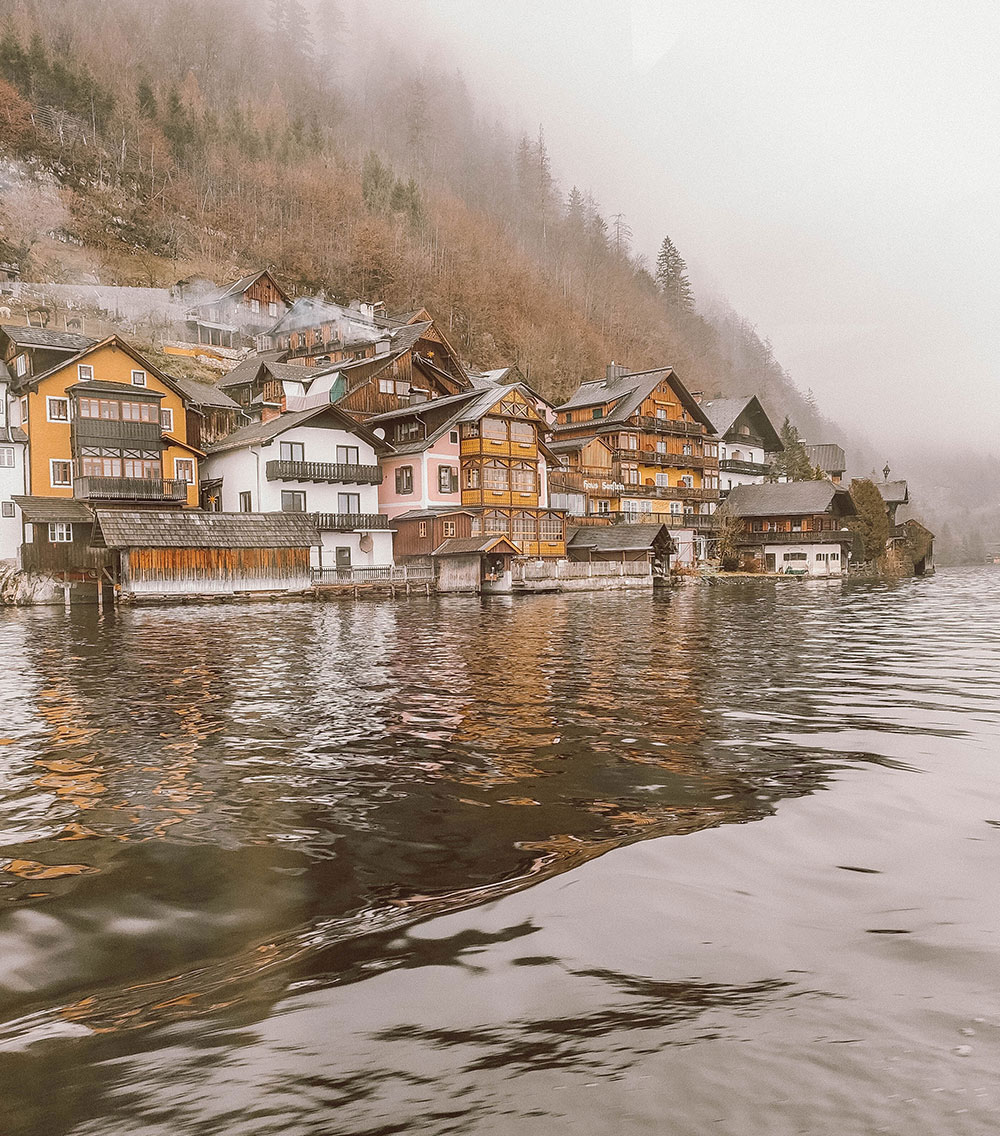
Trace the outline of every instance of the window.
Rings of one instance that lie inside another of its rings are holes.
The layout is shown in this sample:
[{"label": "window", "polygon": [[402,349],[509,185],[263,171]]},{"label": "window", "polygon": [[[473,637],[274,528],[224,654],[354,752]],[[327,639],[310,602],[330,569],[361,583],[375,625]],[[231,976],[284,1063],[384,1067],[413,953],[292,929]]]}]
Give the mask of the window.
[{"label": "window", "polygon": [[438,468],[439,492],[443,494],[452,493],[458,491],[458,471],[452,467],[440,466]]},{"label": "window", "polygon": [[427,537],[427,522],[422,520],[419,524],[419,537]]},{"label": "window", "polygon": [[677,501],[670,501],[670,513],[673,515],[678,515],[682,512],[681,503]]},{"label": "window", "polygon": [[450,431],[449,438],[450,444],[458,444],[459,440],[459,435],[458,431]]},{"label": "window", "polygon": [[57,522],[48,524],[48,538],[51,543],[71,543],[73,539],[72,528],[72,524],[64,522]]},{"label": "window", "polygon": [[260,303],[259,299],[251,298],[250,301],[250,309],[253,314],[259,314],[260,310]]},{"label": "window", "polygon": [[420,433],[420,423],[415,420],[399,423],[396,428],[396,440],[403,442],[411,440],[418,437]]},{"label": "window", "polygon": [[70,461],[50,459],[50,483],[51,487],[68,487],[72,486],[72,467]]},{"label": "window", "polygon": [[466,488],[472,490],[478,490],[480,487],[480,471],[477,465],[466,468]]},{"label": "window", "polygon": [[399,396],[404,397],[409,395],[410,391],[410,384],[406,381],[395,381],[395,393]]},{"label": "window", "polygon": [[278,304],[274,301],[270,301],[268,304],[268,312],[269,316],[274,317],[278,316]]},{"label": "window", "polygon": [[604,413],[603,408],[593,408],[592,415],[593,419],[599,419],[604,417]]},{"label": "window", "polygon": [[145,370],[132,370],[131,375],[131,379],[132,385],[143,387],[147,386],[147,376]]},{"label": "window", "polygon": [[356,493],[338,493],[338,512],[344,514],[356,514],[360,513],[360,495]]},{"label": "window", "polygon": [[413,492],[413,468],[410,466],[403,466],[397,468],[395,472],[395,484],[396,492],[400,494],[408,494]]},{"label": "window", "polygon": [[174,480],[190,484],[194,484],[195,480],[193,459],[183,459],[175,458],[174,463]]},{"label": "window", "polygon": [[20,423],[23,427],[28,421],[28,400],[27,396],[23,396],[20,400]]},{"label": "window", "polygon": [[508,436],[507,427],[507,423],[501,419],[487,417],[482,422],[482,432],[484,437],[493,441],[506,441]]},{"label": "window", "polygon": [[539,539],[546,542],[557,542],[563,540],[563,525],[560,517],[549,514],[543,514],[539,521]]},{"label": "window", "polygon": [[594,503],[597,514],[603,514],[610,513],[610,500],[598,500]]},{"label": "window", "polygon": [[659,406],[656,410],[656,418],[660,420],[667,420],[667,410]]},{"label": "window", "polygon": [[656,443],[656,452],[660,454],[667,454],[667,445],[666,441],[662,440],[658,440]]},{"label": "window", "polygon": [[741,425],[739,428],[739,434],[745,436],[749,436],[751,431],[748,425]]},{"label": "window", "polygon": [[461,433],[463,438],[468,439],[474,439],[480,436],[479,424],[476,422],[463,423],[461,427]]},{"label": "window", "polygon": [[484,468],[484,485],[486,489],[496,492],[503,492],[509,489],[509,469],[501,463],[496,461],[489,461]]},{"label": "window", "polygon": [[517,463],[511,472],[512,489],[518,492],[532,494],[536,492],[536,476],[534,466],[527,463]]},{"label": "window", "polygon": [[15,464],[15,448],[5,446],[0,448],[0,468],[14,468]]},{"label": "window", "polygon": [[92,381],[94,377],[93,365],[79,364],[78,367],[78,381]]},{"label": "window", "polygon": [[122,458],[113,455],[103,456],[88,455],[81,459],[82,476],[91,477],[122,477]]},{"label": "window", "polygon": [[4,518],[13,518],[15,515],[15,507],[13,501],[5,501],[0,504],[0,515]]},{"label": "window", "polygon": [[655,474],[655,484],[659,487],[669,487],[669,476],[667,473],[659,472]]},{"label": "window", "polygon": [[529,422],[518,420],[510,422],[510,435],[512,440],[517,442],[522,445],[529,445],[535,442],[535,433],[534,426]]},{"label": "window", "polygon": [[806,561],[808,558],[806,552],[785,552],[782,559],[786,562],[797,561]]},{"label": "window", "polygon": [[456,537],[457,527],[456,522],[452,520],[447,520],[443,522],[443,534],[445,538]]},{"label": "window", "polygon": [[173,412],[171,408],[160,409],[160,421],[161,429],[168,433],[173,431]]},{"label": "window", "polygon": [[295,442],[280,442],[280,459],[283,461],[296,461],[300,462],[304,461],[304,444]]},{"label": "window", "polygon": [[679,480],[680,486],[688,488],[693,488],[693,476],[689,475],[682,475]]},{"label": "window", "polygon": [[527,513],[516,513],[514,517],[513,530],[513,536],[515,540],[526,541],[535,541],[537,534],[537,524],[534,516]]},{"label": "window", "polygon": [[395,385],[392,379],[378,379],[378,389],[380,394],[390,394],[394,393]]},{"label": "window", "polygon": [[162,470],[161,461],[157,458],[145,457],[147,458],[126,458],[124,462],[124,472],[126,477],[148,480],[159,480],[162,476]]},{"label": "window", "polygon": [[22,377],[27,374],[28,366],[28,360],[27,355],[22,353],[16,357],[14,361],[16,373],[18,377]]},{"label": "window", "polygon": [[359,464],[359,448],[355,446],[336,446],[336,462],[342,464]]},{"label": "window", "polygon": [[251,491],[241,491],[239,494],[239,511],[245,513],[252,512],[252,495]]},{"label": "window", "polygon": [[693,449],[690,443],[685,443],[682,448],[682,452],[684,456],[689,456],[693,455]]},{"label": "window", "polygon": [[282,490],[281,495],[281,511],[290,512],[305,512],[306,508],[306,496],[304,491]]},{"label": "window", "polygon": [[486,535],[507,535],[509,531],[510,519],[506,514],[495,511],[489,511],[485,513],[484,523],[485,531]]},{"label": "window", "polygon": [[622,479],[625,484],[629,484],[636,485],[640,483],[640,476],[638,466],[632,465],[625,465],[621,467]]},{"label": "window", "polygon": [[815,558],[818,563],[825,563],[829,560],[828,554],[824,553],[817,553]]},{"label": "window", "polygon": [[50,397],[46,399],[47,411],[47,420],[50,422],[68,422],[69,418],[69,408],[68,399]]}]

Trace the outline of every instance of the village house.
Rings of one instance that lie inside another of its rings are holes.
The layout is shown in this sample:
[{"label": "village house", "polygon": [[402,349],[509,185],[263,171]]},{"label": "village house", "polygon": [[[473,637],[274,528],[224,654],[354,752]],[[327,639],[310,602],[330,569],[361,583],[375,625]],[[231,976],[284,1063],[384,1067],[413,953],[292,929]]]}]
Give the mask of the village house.
[{"label": "village house", "polygon": [[5,324],[0,327],[0,360],[6,364],[13,384],[22,384],[28,381],[32,374],[47,372],[59,363],[95,345],[96,340],[76,333],[54,331],[46,328]]},{"label": "village house", "polygon": [[726,510],[736,522],[737,531],[733,539],[743,564],[770,573],[835,576],[846,572],[855,535],[845,527],[845,520],[857,513],[849,492],[826,480],[734,486],[726,502]]},{"label": "village house", "polygon": [[784,448],[779,436],[759,400],[756,396],[745,396],[735,399],[716,399],[701,401],[700,405],[714,423],[719,441],[719,465],[720,497],[724,498],[735,485],[763,484],[770,470],[766,455],[780,452]]},{"label": "village house", "polygon": [[19,428],[10,425],[8,407],[10,376],[5,364],[0,363],[0,565],[16,565],[22,539],[21,522],[18,516],[15,497],[26,493],[26,451],[27,435]]},{"label": "village house", "polygon": [[538,396],[521,382],[485,386],[450,397],[437,398],[376,416],[368,421],[370,428],[384,432],[394,450],[383,459],[381,506],[397,530],[396,560],[429,563],[437,547],[436,538],[504,536],[525,556],[548,558],[565,555],[565,525],[563,513],[548,506],[548,468],[553,456],[545,443],[549,427],[537,410]]},{"label": "village house", "polygon": [[190,341],[202,345],[233,349],[253,345],[255,336],[272,326],[286,313],[292,301],[268,270],[264,270],[241,278],[220,289],[211,290],[201,296],[189,309],[186,316],[187,335]]},{"label": "village house", "polygon": [[378,460],[392,452],[389,444],[335,406],[327,404],[249,424],[210,446],[202,465],[201,498],[205,510],[248,513],[292,512],[308,514],[321,535],[314,552],[313,568],[347,571],[355,567],[388,566],[393,564],[392,533],[388,516],[379,511],[379,487],[383,474]]},{"label": "village house", "polygon": [[809,460],[812,465],[819,468],[835,484],[841,484],[847,467],[846,456],[842,447],[836,444],[820,444],[816,445],[805,445],[805,450]]},{"label": "village house", "polygon": [[673,530],[679,563],[690,565],[708,557],[708,540],[715,527],[714,513],[719,496],[718,445],[713,422],[670,367],[634,373],[612,363],[603,379],[584,382],[565,403],[557,407],[552,448],[565,464],[550,472],[552,501],[575,514],[609,522],[629,521],[662,523]]}]

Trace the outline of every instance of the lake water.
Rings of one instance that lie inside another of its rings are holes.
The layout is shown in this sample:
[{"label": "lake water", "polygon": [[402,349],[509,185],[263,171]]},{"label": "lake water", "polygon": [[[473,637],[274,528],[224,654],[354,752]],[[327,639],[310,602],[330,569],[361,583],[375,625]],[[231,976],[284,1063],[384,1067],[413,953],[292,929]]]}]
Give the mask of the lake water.
[{"label": "lake water", "polygon": [[588,595],[128,609],[0,610],[0,1132],[5,1136],[229,1136],[433,1133],[903,1134],[995,1133],[1000,1119],[1000,574],[986,567],[891,585],[752,581],[648,595]]}]

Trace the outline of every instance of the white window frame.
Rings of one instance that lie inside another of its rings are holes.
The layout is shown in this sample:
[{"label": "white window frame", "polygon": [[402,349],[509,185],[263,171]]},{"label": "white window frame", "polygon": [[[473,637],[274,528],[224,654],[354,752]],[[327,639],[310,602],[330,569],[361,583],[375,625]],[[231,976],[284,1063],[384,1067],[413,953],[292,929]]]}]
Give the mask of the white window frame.
[{"label": "white window frame", "polygon": [[[186,485],[191,485],[195,484],[196,472],[195,462],[194,458],[180,458],[174,457],[174,481],[183,481]],[[189,479],[180,475],[177,468],[182,464],[190,467],[191,477]]]},{"label": "white window frame", "polygon": [[7,519],[11,519],[16,516],[15,509],[15,505],[13,501],[4,501],[0,503],[0,517]]},{"label": "white window frame", "polygon": [[161,408],[160,413],[161,431],[168,433],[173,432],[173,412],[172,408]]},{"label": "white window frame", "polygon": [[93,365],[85,364],[78,364],[78,381],[94,381],[94,370]]},{"label": "white window frame", "polygon": [[[72,488],[73,482],[73,477],[72,462],[68,459],[49,459],[50,473],[50,488]],[[70,471],[70,478],[69,482],[55,482],[53,466],[57,463],[69,465]]]},{"label": "white window frame", "polygon": [[391,394],[395,393],[395,382],[391,379],[378,379],[378,390],[380,394]]},{"label": "white window frame", "polygon": [[[55,396],[47,396],[46,401],[46,414],[47,422],[52,423],[62,423],[69,424],[69,399]],[[52,404],[59,403],[64,405],[66,409],[65,417],[54,417],[52,413]]]},{"label": "white window frame", "polygon": [[19,401],[20,419],[20,425],[23,426],[28,423],[28,396],[22,396]]},{"label": "white window frame", "polygon": [[0,468],[16,468],[16,454],[14,446],[0,446]]},{"label": "white window frame", "polygon": [[654,476],[656,487],[669,487],[669,475],[664,472],[657,472]]},{"label": "white window frame", "polygon": [[268,312],[269,316],[274,317],[278,317],[278,304],[274,301],[270,301],[268,304]]},{"label": "white window frame", "polygon": [[133,369],[131,372],[131,382],[133,386],[143,387],[147,386],[147,374],[144,370],[138,369]]},{"label": "white window frame", "polygon": [[260,303],[259,299],[255,298],[250,298],[250,309],[253,314],[260,314]]},{"label": "white window frame", "polygon": [[15,372],[18,377],[23,377],[27,374],[28,368],[28,358],[25,353],[21,353],[14,359]]},{"label": "white window frame", "polygon": [[48,538],[50,543],[73,543],[73,526],[71,522],[50,522],[48,525]]}]

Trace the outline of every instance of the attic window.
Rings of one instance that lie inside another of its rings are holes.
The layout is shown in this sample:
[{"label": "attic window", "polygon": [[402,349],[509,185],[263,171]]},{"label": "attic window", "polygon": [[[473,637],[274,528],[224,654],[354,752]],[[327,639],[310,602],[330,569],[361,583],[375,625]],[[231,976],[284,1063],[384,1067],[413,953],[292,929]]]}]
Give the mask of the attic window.
[{"label": "attic window", "polygon": [[739,433],[744,436],[749,436],[751,432],[749,426],[745,425],[741,425],[739,428]]},{"label": "attic window", "polygon": [[142,370],[133,370],[131,373],[131,381],[133,385],[145,387],[147,384],[147,379],[146,372]]},{"label": "attic window", "polygon": [[78,381],[92,381],[94,377],[93,365],[79,364],[78,367]]}]

